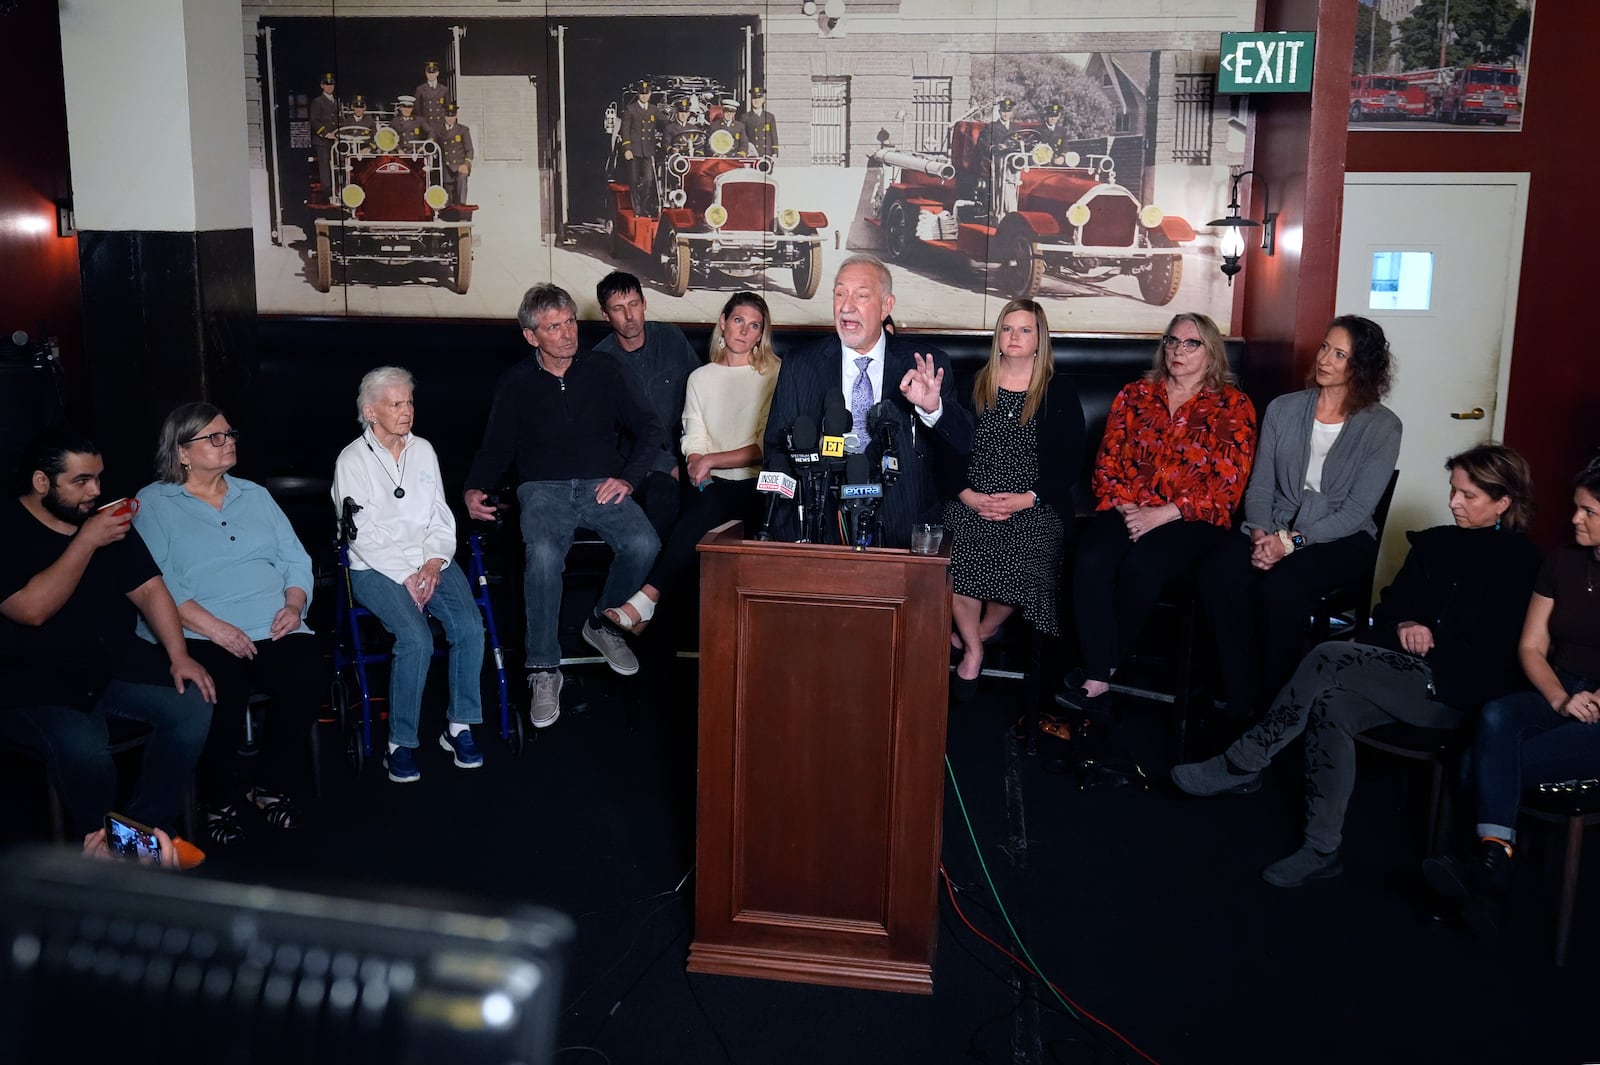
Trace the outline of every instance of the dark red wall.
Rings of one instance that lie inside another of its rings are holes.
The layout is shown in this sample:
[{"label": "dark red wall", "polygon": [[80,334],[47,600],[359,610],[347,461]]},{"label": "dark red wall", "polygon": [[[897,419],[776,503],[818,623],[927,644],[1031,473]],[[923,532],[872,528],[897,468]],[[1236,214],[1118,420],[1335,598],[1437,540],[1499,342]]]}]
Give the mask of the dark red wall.
[{"label": "dark red wall", "polygon": [[[0,64],[12,89],[15,115],[27,114],[26,122],[9,122],[8,144],[0,154],[0,261],[6,281],[0,287],[0,330],[7,334],[19,329],[38,337],[40,323],[61,342],[73,402],[80,403],[84,394],[80,288],[77,239],[57,237],[55,200],[71,193],[58,9],[54,0],[23,0],[16,9],[0,17]],[[43,233],[30,233],[27,229],[38,220],[45,223]]]},{"label": "dark red wall", "polygon": [[1528,103],[1521,133],[1457,131],[1364,131],[1349,133],[1346,168],[1351,171],[1528,172],[1531,178],[1508,397],[1500,397],[1507,410],[1505,442],[1521,451],[1531,462],[1539,490],[1535,537],[1550,545],[1567,536],[1571,477],[1600,442],[1600,346],[1590,339],[1596,332],[1595,317],[1583,309],[1600,277],[1595,261],[1594,195],[1600,184],[1595,178],[1600,152],[1592,51],[1595,5],[1543,0],[1536,4],[1527,89]]},{"label": "dark red wall", "polygon": [[[1234,283],[1244,291],[1236,301],[1236,331],[1249,340],[1251,375],[1248,389],[1259,405],[1272,396],[1297,388],[1334,310],[1348,91],[1356,13],[1354,4],[1320,4],[1313,0],[1263,0],[1259,10],[1262,30],[1317,32],[1312,93],[1292,95],[1257,95],[1250,98],[1254,116],[1251,167],[1266,180],[1272,210],[1279,212],[1277,251],[1270,257],[1256,247],[1245,258],[1245,270]],[[1260,186],[1251,191],[1250,215],[1259,218],[1264,207]]]}]

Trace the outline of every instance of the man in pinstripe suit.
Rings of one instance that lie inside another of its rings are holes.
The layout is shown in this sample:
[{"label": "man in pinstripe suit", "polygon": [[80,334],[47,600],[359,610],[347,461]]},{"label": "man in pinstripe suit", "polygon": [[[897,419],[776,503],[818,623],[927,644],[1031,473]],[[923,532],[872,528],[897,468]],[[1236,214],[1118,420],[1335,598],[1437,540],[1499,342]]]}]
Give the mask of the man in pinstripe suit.
[{"label": "man in pinstripe suit", "polygon": [[[934,473],[935,462],[964,464],[972,445],[973,417],[956,399],[949,357],[937,348],[883,332],[882,323],[893,307],[892,276],[880,260],[866,254],[848,258],[836,273],[833,302],[836,335],[789,354],[783,360],[770,409],[763,446],[767,469],[786,469],[784,436],[801,414],[821,426],[826,395],[842,392],[857,433],[865,438],[866,413],[875,402],[889,399],[901,413],[893,430],[901,477],[885,490],[880,512],[885,546],[908,547],[912,523],[939,522],[942,504]],[[775,538],[794,540],[798,529],[792,510],[781,508],[774,527]],[[837,529],[830,529],[829,542],[837,542]]]}]

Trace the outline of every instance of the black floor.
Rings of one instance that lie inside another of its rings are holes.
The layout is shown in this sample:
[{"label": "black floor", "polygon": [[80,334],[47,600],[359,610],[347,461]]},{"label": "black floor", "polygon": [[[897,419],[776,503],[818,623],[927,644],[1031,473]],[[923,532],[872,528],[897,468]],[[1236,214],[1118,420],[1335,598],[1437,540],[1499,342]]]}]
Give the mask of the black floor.
[{"label": "black floor", "polygon": [[[479,733],[489,761],[481,771],[457,771],[431,738],[441,722],[425,714],[420,783],[391,785],[375,763],[355,780],[330,733],[324,747],[325,795],[294,833],[254,825],[248,842],[207,862],[206,875],[291,882],[302,875],[426,887],[542,903],[577,921],[558,1039],[558,1063],[999,1063],[1144,1061],[1182,1062],[1572,1062],[1600,1060],[1600,1015],[1592,1005],[1600,956],[1600,916],[1590,907],[1600,876],[1591,845],[1567,967],[1553,966],[1554,840],[1536,829],[1519,851],[1513,923],[1490,941],[1427,919],[1419,876],[1422,782],[1406,765],[1368,758],[1349,817],[1343,877],[1287,892],[1260,881],[1259,868],[1299,845],[1299,748],[1289,749],[1256,796],[1197,801],[1173,793],[1157,754],[1151,754],[1151,789],[1080,790],[1074,776],[1050,775],[1012,739],[1021,685],[988,679],[978,700],[950,712],[943,859],[966,920],[1016,953],[1006,922],[1081,1019],[966,926],[943,890],[934,994],[927,997],[687,974],[683,965],[692,933],[695,662],[648,655],[643,673],[627,680],[584,666],[560,720],[515,756],[486,729]],[[37,835],[37,780],[18,769],[6,781],[12,838]],[[1127,703],[1122,718],[1135,745],[1159,753],[1169,733],[1160,706]],[[1123,1034],[1137,1051],[1088,1019],[1091,1014]]]}]

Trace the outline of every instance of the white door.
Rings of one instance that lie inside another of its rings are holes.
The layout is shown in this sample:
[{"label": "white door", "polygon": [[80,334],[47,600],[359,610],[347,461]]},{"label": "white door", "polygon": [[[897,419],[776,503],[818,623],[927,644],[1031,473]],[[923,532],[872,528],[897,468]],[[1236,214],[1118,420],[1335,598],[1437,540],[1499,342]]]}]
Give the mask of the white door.
[{"label": "white door", "polygon": [[1410,174],[1356,173],[1346,174],[1337,291],[1337,313],[1365,315],[1381,325],[1389,339],[1395,365],[1394,386],[1387,403],[1404,422],[1399,479],[1380,554],[1375,590],[1385,587],[1407,554],[1406,532],[1450,522],[1444,461],[1451,455],[1503,433],[1528,181],[1527,174]]}]

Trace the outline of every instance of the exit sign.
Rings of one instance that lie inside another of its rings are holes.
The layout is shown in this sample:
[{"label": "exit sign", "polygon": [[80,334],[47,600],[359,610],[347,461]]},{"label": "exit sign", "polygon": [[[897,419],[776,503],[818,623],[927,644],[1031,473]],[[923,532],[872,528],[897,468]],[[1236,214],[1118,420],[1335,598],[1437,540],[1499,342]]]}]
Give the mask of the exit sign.
[{"label": "exit sign", "polygon": [[1272,93],[1303,93],[1310,92],[1315,33],[1222,33],[1221,38],[1221,58],[1217,92],[1221,94]]}]

